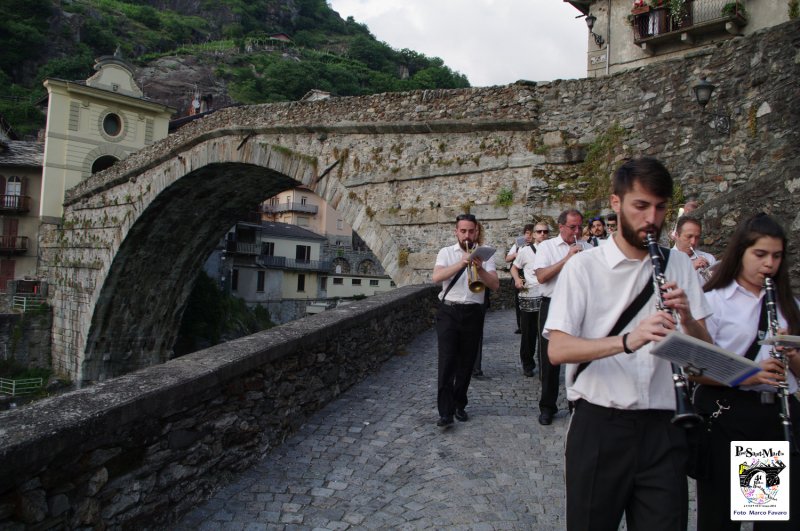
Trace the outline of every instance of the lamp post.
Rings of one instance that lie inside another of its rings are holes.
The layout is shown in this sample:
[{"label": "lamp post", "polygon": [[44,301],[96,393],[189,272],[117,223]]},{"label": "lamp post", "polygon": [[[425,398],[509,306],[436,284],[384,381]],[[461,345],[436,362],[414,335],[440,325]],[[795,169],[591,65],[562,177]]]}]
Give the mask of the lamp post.
[{"label": "lamp post", "polygon": [[603,37],[593,32],[594,23],[597,21],[597,17],[589,13],[585,18],[586,23],[590,33],[593,37],[595,42],[598,47],[602,47],[604,41]]},{"label": "lamp post", "polygon": [[722,134],[730,134],[730,119],[727,115],[711,112],[706,112],[705,107],[709,102],[716,86],[711,83],[704,77],[699,82],[692,87],[697,103],[701,106],[702,113],[710,115],[714,118],[714,128]]}]

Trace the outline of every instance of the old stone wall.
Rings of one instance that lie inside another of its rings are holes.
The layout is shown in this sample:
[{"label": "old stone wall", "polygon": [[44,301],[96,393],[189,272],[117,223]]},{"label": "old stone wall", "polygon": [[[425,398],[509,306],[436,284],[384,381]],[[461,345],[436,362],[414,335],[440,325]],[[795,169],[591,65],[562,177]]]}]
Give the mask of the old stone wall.
[{"label": "old stone wall", "polygon": [[10,314],[0,314],[0,343],[2,350],[0,354],[0,359],[12,359],[25,366],[31,367],[50,368],[51,327],[53,325],[49,308],[45,313],[27,314],[14,313]]},{"label": "old stone wall", "polygon": [[0,529],[35,528],[144,528],[154,524],[164,525],[228,480],[231,474],[246,469],[295,430],[307,416],[376,369],[414,337],[432,325],[436,290],[431,285],[402,288],[202,351],[64,395],[46,399],[19,409],[0,413]]}]

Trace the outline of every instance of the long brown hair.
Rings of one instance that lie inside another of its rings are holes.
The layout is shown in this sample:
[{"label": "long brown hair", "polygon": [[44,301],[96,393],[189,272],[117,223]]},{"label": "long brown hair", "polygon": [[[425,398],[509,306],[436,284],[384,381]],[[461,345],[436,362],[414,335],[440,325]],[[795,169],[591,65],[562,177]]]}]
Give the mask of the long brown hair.
[{"label": "long brown hair", "polygon": [[728,286],[740,275],[742,258],[746,250],[755,244],[760,237],[772,237],[782,240],[783,252],[780,266],[773,277],[775,284],[778,305],[786,318],[790,334],[800,334],[800,310],[793,295],[788,272],[789,270],[787,242],[786,234],[782,226],[772,217],[764,213],[759,213],[741,222],[735,230],[721,259],[721,263],[717,266],[711,279],[705,284],[703,290],[707,292]]}]

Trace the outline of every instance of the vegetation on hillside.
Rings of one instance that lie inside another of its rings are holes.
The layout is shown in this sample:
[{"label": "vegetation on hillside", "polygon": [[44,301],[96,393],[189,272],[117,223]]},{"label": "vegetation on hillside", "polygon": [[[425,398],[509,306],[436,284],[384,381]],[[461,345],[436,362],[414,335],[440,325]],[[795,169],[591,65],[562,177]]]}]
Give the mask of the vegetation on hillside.
[{"label": "vegetation on hillside", "polygon": [[173,348],[175,355],[179,356],[273,327],[268,311],[261,306],[251,308],[241,299],[223,293],[215,281],[202,271],[192,290],[184,313],[176,342]]},{"label": "vegetation on hillside", "polygon": [[[112,54],[118,46],[125,57],[140,67],[161,57],[179,54],[203,55],[203,61],[213,61],[215,75],[225,80],[233,100],[239,103],[259,103],[300,99],[309,89],[316,88],[343,96],[425,88],[454,88],[470,86],[466,78],[446,67],[441,59],[427,57],[411,50],[396,50],[374,38],[365,25],[355,22],[350,16],[345,21],[322,0],[198,0],[196,12],[187,11],[189,3],[176,0],[76,0],[58,3],[51,0],[0,0],[0,112],[19,134],[29,134],[44,126],[44,116],[37,103],[47,94],[41,82],[48,76],[80,81],[90,76],[95,57]],[[247,46],[277,33],[286,33],[292,38],[291,44],[268,48]]]}]

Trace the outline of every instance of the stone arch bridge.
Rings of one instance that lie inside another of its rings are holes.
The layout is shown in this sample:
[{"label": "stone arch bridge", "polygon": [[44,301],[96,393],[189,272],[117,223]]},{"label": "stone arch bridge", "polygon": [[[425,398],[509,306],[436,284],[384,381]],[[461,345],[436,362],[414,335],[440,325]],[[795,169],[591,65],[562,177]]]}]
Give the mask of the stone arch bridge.
[{"label": "stone arch bridge", "polygon": [[[797,22],[727,43],[710,52],[604,78],[534,83],[522,82],[503,87],[427,91],[230,108],[203,118],[69,190],[62,222],[41,231],[41,270],[52,285],[54,368],[85,384],[105,379],[169,359],[186,300],[203,262],[227,229],[265,198],[295,185],[306,185],[330,203],[361,236],[377,256],[388,274],[400,285],[427,282],[437,249],[451,238],[452,221],[458,213],[469,210],[485,223],[487,241],[504,250],[523,224],[535,217],[551,219],[567,205],[597,213],[606,207],[608,174],[623,157],[645,154],[662,158],[678,179],[682,195],[704,201],[711,229],[706,245],[713,248],[759,195],[788,224],[800,224],[786,192],[798,187],[798,111],[796,85],[798,62]],[[705,75],[717,82],[716,105],[730,113],[733,127],[729,137],[716,133],[692,99],[690,85]],[[732,204],[725,202],[726,193],[749,188],[753,191]]]}]

